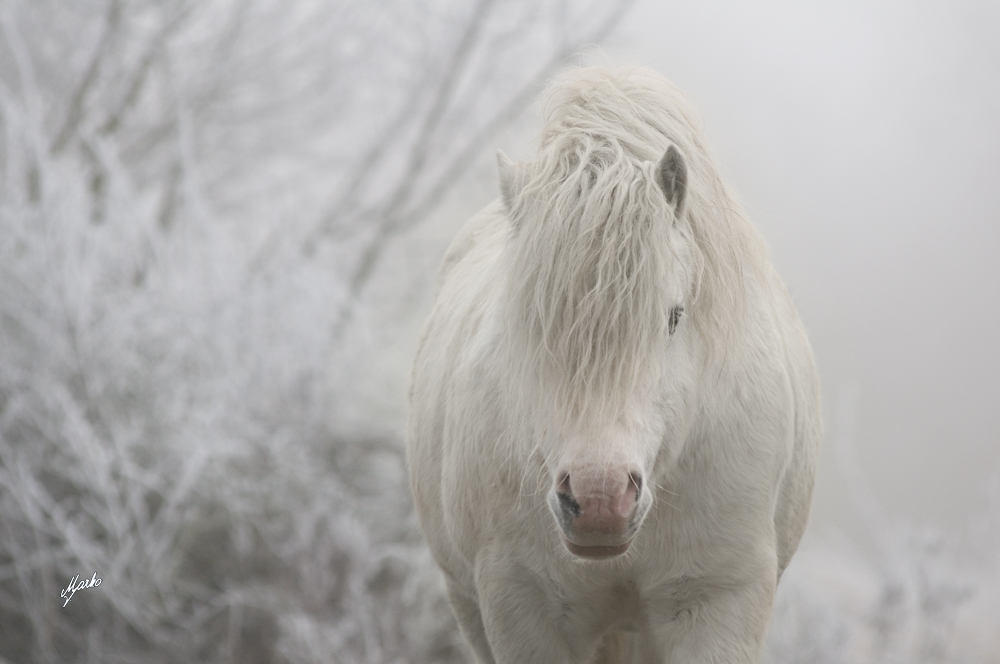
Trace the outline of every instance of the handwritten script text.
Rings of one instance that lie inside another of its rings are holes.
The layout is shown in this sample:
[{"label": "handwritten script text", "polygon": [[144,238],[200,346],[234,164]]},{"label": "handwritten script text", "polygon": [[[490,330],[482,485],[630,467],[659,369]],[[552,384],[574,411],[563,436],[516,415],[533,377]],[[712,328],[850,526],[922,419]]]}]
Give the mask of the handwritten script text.
[{"label": "handwritten script text", "polygon": [[99,586],[102,580],[96,576],[96,570],[91,579],[87,580],[79,581],[79,575],[75,576],[70,582],[67,588],[61,590],[61,597],[65,598],[64,608],[69,602],[77,590]]}]

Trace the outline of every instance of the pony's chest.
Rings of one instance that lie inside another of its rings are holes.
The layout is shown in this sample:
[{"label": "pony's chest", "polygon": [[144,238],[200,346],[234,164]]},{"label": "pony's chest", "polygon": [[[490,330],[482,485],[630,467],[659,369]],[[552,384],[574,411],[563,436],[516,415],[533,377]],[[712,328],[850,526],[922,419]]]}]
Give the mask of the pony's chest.
[{"label": "pony's chest", "polygon": [[642,580],[627,578],[603,583],[585,582],[569,588],[551,589],[550,595],[559,620],[567,631],[584,634],[601,633],[611,630],[627,632],[638,632],[650,625],[683,620],[695,613],[697,608],[713,593],[710,580],[691,577],[680,577],[642,588]]},{"label": "pony's chest", "polygon": [[585,582],[558,589],[551,589],[552,600],[560,621],[568,631],[587,633],[601,632],[611,629],[629,632],[640,630],[643,622],[643,606],[642,597],[636,585],[629,581],[595,582],[591,578],[589,583]]}]

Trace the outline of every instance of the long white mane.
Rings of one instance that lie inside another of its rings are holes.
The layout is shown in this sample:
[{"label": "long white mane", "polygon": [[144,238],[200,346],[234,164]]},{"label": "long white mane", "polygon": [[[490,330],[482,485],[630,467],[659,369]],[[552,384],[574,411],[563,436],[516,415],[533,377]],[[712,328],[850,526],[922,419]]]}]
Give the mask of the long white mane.
[{"label": "long white mane", "polygon": [[[722,182],[708,154],[696,114],[680,91],[651,70],[633,68],[611,72],[601,69],[577,69],[556,80],[548,90],[537,160],[520,166],[523,185],[508,211],[514,225],[507,263],[506,318],[512,345],[511,366],[519,369],[528,400],[562,423],[603,421],[620,416],[638,390],[648,389],[659,377],[672,307],[682,302],[692,323],[705,340],[710,360],[738,342],[740,323],[746,312],[743,273],[768,269],[765,247]],[[678,149],[687,164],[687,197],[680,211],[669,206],[653,175],[656,164],[671,143]]]}]

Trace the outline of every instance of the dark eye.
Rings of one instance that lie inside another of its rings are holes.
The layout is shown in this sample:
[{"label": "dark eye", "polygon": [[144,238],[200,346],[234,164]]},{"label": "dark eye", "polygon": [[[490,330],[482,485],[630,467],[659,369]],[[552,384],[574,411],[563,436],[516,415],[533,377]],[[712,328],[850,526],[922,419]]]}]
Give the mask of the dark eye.
[{"label": "dark eye", "polygon": [[671,309],[669,318],[668,329],[669,334],[672,335],[674,332],[684,311],[684,307],[678,306]]}]

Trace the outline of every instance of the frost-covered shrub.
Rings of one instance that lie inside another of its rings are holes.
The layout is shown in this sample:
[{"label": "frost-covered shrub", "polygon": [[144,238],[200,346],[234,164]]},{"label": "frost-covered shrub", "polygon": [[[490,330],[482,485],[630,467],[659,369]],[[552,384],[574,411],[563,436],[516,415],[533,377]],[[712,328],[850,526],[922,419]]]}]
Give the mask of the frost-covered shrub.
[{"label": "frost-covered shrub", "polygon": [[856,545],[842,538],[831,541],[807,538],[780,583],[764,663],[787,664],[802,662],[840,664],[984,664],[1000,661],[1000,510],[1000,500],[993,499],[982,520],[945,534],[923,527],[883,524],[874,540],[877,553],[864,555]]},{"label": "frost-covered shrub", "polygon": [[[245,282],[219,262],[231,259],[225,238],[195,224],[164,237],[134,199],[110,201],[103,224],[94,227],[80,202],[85,185],[53,169],[47,185],[59,191],[37,207],[8,200],[0,209],[0,266],[2,369],[0,373],[0,655],[12,661],[192,662],[199,661],[321,661],[336,652],[343,661],[452,661],[457,657],[452,621],[412,521],[399,436],[375,427],[366,439],[338,430],[335,418],[337,356],[329,333],[336,310],[335,275],[312,264],[290,269],[263,282]],[[59,593],[74,575],[96,572],[103,584],[77,592],[65,608]]]}]

